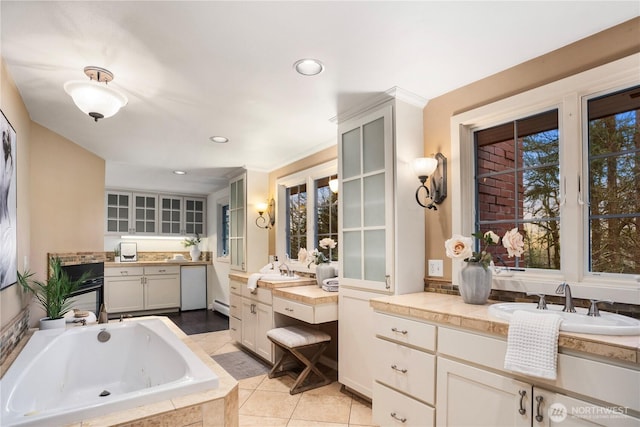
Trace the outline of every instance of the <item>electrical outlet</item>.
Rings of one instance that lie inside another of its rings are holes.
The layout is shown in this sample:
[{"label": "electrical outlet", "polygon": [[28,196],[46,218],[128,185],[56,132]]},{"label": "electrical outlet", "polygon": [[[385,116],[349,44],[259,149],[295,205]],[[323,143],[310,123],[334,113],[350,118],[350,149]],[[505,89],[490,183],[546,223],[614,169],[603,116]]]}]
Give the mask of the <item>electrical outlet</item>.
[{"label": "electrical outlet", "polygon": [[443,277],[443,260],[430,260],[432,259],[428,260],[428,275],[432,277]]}]

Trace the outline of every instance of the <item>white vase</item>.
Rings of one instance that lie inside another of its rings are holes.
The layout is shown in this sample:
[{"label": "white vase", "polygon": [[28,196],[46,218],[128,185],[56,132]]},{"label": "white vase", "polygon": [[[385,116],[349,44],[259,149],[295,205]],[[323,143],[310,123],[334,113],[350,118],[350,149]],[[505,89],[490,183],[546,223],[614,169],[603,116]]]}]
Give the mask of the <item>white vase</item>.
[{"label": "white vase", "polygon": [[464,302],[470,304],[482,305],[487,302],[491,290],[492,276],[492,272],[490,268],[484,268],[481,263],[469,262],[465,262],[465,265],[460,272],[459,290]]},{"label": "white vase", "polygon": [[336,277],[334,268],[331,264],[327,263],[322,263],[317,265],[316,266],[315,273],[318,286],[322,287],[324,280],[330,278]]},{"label": "white vase", "polygon": [[57,329],[66,328],[66,322],[65,318],[51,319],[47,317],[43,318],[41,318],[39,324],[39,330]]},{"label": "white vase", "polygon": [[201,253],[200,249],[196,245],[192,245],[190,249],[190,256],[192,261],[198,261],[200,257]]}]

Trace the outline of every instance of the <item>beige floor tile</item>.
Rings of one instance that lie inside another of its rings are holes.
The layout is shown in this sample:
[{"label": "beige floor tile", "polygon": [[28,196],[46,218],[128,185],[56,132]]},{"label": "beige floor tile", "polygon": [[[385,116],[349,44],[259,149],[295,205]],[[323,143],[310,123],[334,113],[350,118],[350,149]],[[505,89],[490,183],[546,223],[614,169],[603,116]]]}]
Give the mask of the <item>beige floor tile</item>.
[{"label": "beige floor tile", "polygon": [[280,418],[264,417],[254,416],[240,415],[239,424],[240,427],[286,427],[289,420],[286,418]]},{"label": "beige floor tile", "polygon": [[255,390],[249,389],[243,389],[239,388],[238,393],[238,407],[240,408],[246,402],[253,392]]},{"label": "beige floor tile", "polygon": [[268,376],[257,388],[258,390],[275,391],[283,392],[284,393],[288,393],[295,380],[287,375],[281,377],[269,379]]},{"label": "beige floor tile", "polygon": [[350,425],[357,425],[368,426],[373,425],[372,418],[372,411],[371,406],[363,403],[357,399],[353,399],[351,407],[351,410],[349,422]]},{"label": "beige floor tile", "polygon": [[317,421],[301,420],[297,420],[291,419],[287,425],[287,427],[348,427],[348,424],[334,423],[329,423]]},{"label": "beige floor tile", "polygon": [[216,349],[211,355],[216,354],[223,354],[232,352],[241,351],[242,349],[243,348],[234,342],[229,342],[225,344]]},{"label": "beige floor tile", "polygon": [[306,394],[323,395],[342,396],[350,398],[350,395],[342,392],[342,386],[339,382],[335,381],[325,386],[309,390],[304,393]]},{"label": "beige floor tile", "polygon": [[334,423],[342,423],[347,424],[349,420],[351,404],[351,398],[347,396],[315,395],[313,394],[303,394],[291,418],[297,420],[320,421]]},{"label": "beige floor tile", "polygon": [[287,393],[259,390],[255,390],[249,398],[240,409],[240,415],[248,415],[269,417],[276,418],[290,418],[296,406],[301,399],[301,395],[291,395]]},{"label": "beige floor tile", "polygon": [[255,390],[267,377],[266,373],[265,375],[261,375],[244,379],[238,381],[240,390],[241,389],[248,389]]}]

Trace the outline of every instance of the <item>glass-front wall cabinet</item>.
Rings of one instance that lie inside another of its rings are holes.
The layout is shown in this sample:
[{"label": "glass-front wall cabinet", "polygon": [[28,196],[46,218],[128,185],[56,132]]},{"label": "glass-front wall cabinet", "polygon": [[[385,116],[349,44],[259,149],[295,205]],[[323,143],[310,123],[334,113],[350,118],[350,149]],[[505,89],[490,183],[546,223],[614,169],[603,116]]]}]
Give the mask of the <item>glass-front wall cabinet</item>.
[{"label": "glass-front wall cabinet", "polygon": [[386,108],[364,118],[349,129],[341,133],[339,163],[341,170],[340,175],[343,183],[341,201],[343,207],[341,220],[342,236],[341,256],[342,260],[342,276],[347,284],[372,290],[387,291],[392,288],[392,247],[393,243],[391,225],[392,215],[391,204],[385,204],[385,199],[392,190],[393,177],[388,166],[392,161],[392,144],[390,131],[391,121],[391,108]]},{"label": "glass-front wall cabinet", "polygon": [[229,237],[230,269],[245,271],[245,266],[246,244],[245,245],[246,227],[246,175],[243,175],[230,181],[229,225]]}]

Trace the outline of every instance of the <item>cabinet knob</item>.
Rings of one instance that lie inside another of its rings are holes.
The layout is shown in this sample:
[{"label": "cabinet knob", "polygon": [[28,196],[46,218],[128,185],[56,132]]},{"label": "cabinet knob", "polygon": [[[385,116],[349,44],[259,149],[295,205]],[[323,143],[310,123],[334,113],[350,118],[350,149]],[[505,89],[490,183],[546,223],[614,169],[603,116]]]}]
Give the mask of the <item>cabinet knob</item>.
[{"label": "cabinet knob", "polygon": [[400,421],[401,423],[405,423],[407,420],[407,418],[403,417],[399,417],[396,412],[392,412],[391,411],[390,416],[396,420]]}]

